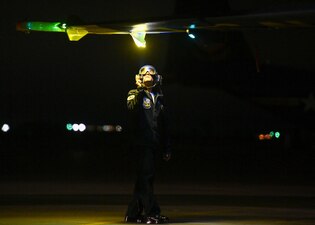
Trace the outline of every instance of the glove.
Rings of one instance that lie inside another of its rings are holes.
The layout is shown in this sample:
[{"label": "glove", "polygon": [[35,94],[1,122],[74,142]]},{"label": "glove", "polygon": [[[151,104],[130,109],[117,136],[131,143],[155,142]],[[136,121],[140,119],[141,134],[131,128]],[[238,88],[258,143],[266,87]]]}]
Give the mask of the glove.
[{"label": "glove", "polygon": [[144,86],[144,85],[141,78],[139,74],[138,74],[136,75],[135,76],[135,77],[137,89],[145,87]]}]

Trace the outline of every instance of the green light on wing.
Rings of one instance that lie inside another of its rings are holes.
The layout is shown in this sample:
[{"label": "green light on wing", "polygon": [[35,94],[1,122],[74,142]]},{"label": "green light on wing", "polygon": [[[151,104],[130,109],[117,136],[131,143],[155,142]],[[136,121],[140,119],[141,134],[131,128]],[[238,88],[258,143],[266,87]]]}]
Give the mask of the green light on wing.
[{"label": "green light on wing", "polygon": [[55,32],[65,32],[66,28],[66,24],[65,23],[57,22],[28,22],[24,25],[26,25],[25,29],[33,31],[38,31]]}]

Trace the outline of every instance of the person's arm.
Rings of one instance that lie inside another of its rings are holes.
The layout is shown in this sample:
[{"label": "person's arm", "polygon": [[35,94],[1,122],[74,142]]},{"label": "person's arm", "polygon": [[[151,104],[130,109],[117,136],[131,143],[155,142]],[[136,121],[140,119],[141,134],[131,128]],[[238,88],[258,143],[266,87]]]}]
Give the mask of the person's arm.
[{"label": "person's arm", "polygon": [[135,110],[137,105],[138,105],[139,99],[139,94],[141,91],[142,90],[135,89],[128,91],[127,104],[127,108],[130,110]]}]

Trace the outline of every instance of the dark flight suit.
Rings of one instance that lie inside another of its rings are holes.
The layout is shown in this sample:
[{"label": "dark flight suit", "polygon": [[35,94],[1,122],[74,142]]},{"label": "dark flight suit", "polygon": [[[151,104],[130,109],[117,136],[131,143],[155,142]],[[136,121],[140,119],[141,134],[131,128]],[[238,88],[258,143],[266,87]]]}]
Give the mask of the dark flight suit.
[{"label": "dark flight suit", "polygon": [[131,218],[139,218],[144,211],[144,216],[153,216],[160,215],[160,208],[154,196],[153,187],[155,172],[155,157],[159,150],[162,149],[164,154],[170,154],[170,144],[169,131],[167,117],[163,103],[163,96],[160,90],[161,89],[153,90],[154,96],[154,100],[149,92],[139,89],[134,89],[129,91],[127,101],[127,106],[131,116],[132,128],[132,148],[137,158],[137,179],[135,184],[133,198],[128,207],[126,215]]}]

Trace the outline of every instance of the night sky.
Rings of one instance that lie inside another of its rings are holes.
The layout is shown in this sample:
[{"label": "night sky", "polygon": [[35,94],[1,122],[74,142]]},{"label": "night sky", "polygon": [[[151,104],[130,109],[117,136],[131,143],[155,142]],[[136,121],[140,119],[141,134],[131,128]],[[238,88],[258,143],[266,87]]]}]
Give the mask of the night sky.
[{"label": "night sky", "polygon": [[[153,17],[192,15],[205,14],[207,1],[195,1],[194,11],[190,11],[189,2],[171,1],[122,1],[41,1],[35,3],[31,1],[2,1],[1,6],[0,59],[1,67],[0,90],[0,124],[9,123],[12,127],[12,131],[28,124],[31,130],[36,124],[65,127],[68,122],[80,122],[97,125],[108,124],[119,124],[125,127],[126,122],[126,95],[129,89],[134,88],[134,76],[143,64],[153,64],[164,79],[164,91],[170,110],[173,123],[172,132],[177,148],[183,147],[183,140],[191,140],[190,144],[194,146],[196,142],[203,146],[196,151],[198,161],[204,154],[213,160],[222,159],[233,143],[238,142],[237,149],[243,149],[237,159],[242,158],[241,154],[251,151],[257,134],[275,129],[283,130],[286,136],[280,144],[284,150],[297,149],[301,146],[307,150],[314,149],[314,130],[310,126],[314,121],[315,105],[314,107],[315,35],[314,30],[264,32],[260,31],[240,32],[226,34],[206,32],[199,32],[205,44],[202,48],[184,35],[155,35],[147,36],[147,49],[137,49],[129,35],[113,35],[106,36],[88,35],[78,42],[70,42],[64,33],[35,33],[25,34],[15,30],[16,22],[27,20],[50,21],[63,21],[74,14],[87,22],[93,22],[138,19]],[[310,1],[264,1],[264,4],[251,1],[231,1],[213,3],[221,12],[226,13],[239,10],[259,10],[280,7],[309,6]],[[216,150],[209,155],[203,153],[204,144],[212,142]],[[10,139],[10,148],[23,148],[23,144],[16,146],[12,142],[20,142],[19,139]],[[206,45],[211,47],[224,46],[221,50],[207,51]],[[295,153],[286,159],[290,162]],[[183,152],[181,160],[187,159]],[[30,143],[26,149],[33,149]],[[189,147],[183,150],[188,154]],[[303,159],[309,156],[303,153]],[[229,162],[235,161],[228,157]]]}]

